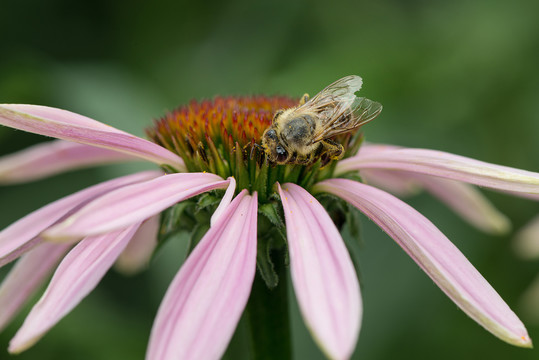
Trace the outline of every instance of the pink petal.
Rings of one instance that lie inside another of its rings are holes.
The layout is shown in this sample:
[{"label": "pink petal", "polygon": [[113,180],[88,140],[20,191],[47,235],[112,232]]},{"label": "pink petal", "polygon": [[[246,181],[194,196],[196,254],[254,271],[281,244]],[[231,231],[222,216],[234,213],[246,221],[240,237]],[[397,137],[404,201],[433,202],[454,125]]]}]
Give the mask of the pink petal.
[{"label": "pink petal", "polygon": [[10,341],[9,352],[14,353],[20,353],[35,344],[44,334],[69,312],[89,293],[94,289],[128,243],[140,224],[136,224],[123,230],[96,237],[85,238],[68,253],[58,267],[45,293],[32,309],[14,338]]},{"label": "pink petal", "polygon": [[511,229],[511,224],[508,218],[496,209],[488,199],[474,186],[464,183],[442,178],[408,172],[391,170],[379,170],[368,169],[360,171],[361,177],[366,183],[399,196],[403,196],[410,195],[411,191],[406,191],[414,187],[417,191],[422,187],[445,204],[466,221],[477,228],[488,233],[499,234],[507,233]]},{"label": "pink petal", "polygon": [[511,224],[509,219],[495,208],[491,202],[474,186],[464,183],[446,179],[420,175],[415,175],[415,177],[427,191],[438,198],[466,221],[477,228],[485,232],[495,234],[506,234],[511,228]]},{"label": "pink petal", "polygon": [[54,202],[40,209],[33,212],[9,226],[0,232],[0,267],[16,258],[40,242],[39,234],[53,224],[77,207],[87,202],[112,190],[131,184],[151,179],[156,177],[162,172],[156,171],[148,171],[122,177],[99,184],[83,190]]},{"label": "pink petal", "polygon": [[389,150],[393,150],[402,149],[403,147],[395,145],[372,143],[366,141],[364,142],[363,142],[357,154],[361,153],[363,155],[376,153]]},{"label": "pink petal", "polygon": [[[537,216],[533,219],[521,229],[519,231],[515,237],[513,245],[515,250],[518,255],[525,259],[534,259],[539,257],[539,216]],[[538,310],[539,308],[539,302],[538,304]]]},{"label": "pink petal", "polygon": [[80,115],[64,110],[41,106],[32,105],[2,104],[0,108],[0,124],[21,130],[55,138],[72,141],[113,150],[141,158],[161,165],[166,164],[185,172],[185,166],[183,161],[179,156],[156,144]]},{"label": "pink petal", "polygon": [[328,356],[333,359],[348,359],[355,348],[359,332],[361,317],[361,302],[359,285],[353,264],[339,232],[326,211],[318,201],[299,185],[288,183],[278,187],[285,215],[292,280],[302,315],[313,336]]},{"label": "pink petal", "polygon": [[36,180],[70,170],[91,166],[117,162],[136,160],[135,157],[115,151],[77,143],[60,140],[35,145],[22,151],[2,157],[0,159],[0,184],[9,184],[22,183]]},{"label": "pink petal", "polygon": [[230,182],[228,187],[219,205],[213,214],[210,220],[210,222],[212,226],[216,223],[220,216],[224,213],[226,209],[230,204],[232,200],[236,187],[236,182],[233,176],[228,178]]},{"label": "pink petal", "polygon": [[162,176],[152,180],[124,187],[109,193],[93,201],[62,222],[45,231],[42,236],[52,240],[69,241],[92,235],[102,234],[125,227],[153,216],[176,203],[196,195],[212,190],[225,188],[230,182],[214,174],[208,173],[175,173]]},{"label": "pink petal", "polygon": [[21,257],[17,263],[13,266],[8,274],[4,279],[0,287],[0,331],[5,328],[13,318],[46,280],[60,260],[65,254],[71,245],[63,244],[53,244],[45,243]]},{"label": "pink petal", "polygon": [[395,150],[359,152],[356,156],[340,161],[336,168],[336,174],[342,174],[349,171],[368,169],[381,169],[400,170],[446,178],[509,192],[527,194],[539,194],[539,173],[532,172],[488,163],[439,151],[420,149],[395,149]]},{"label": "pink petal", "polygon": [[514,345],[531,348],[531,341],[523,324],[496,292],[455,246],[426,218],[408,205],[388,193],[361,183],[345,179],[330,179],[317,184],[314,190],[328,192],[340,197],[355,206],[377,224],[397,242],[453,301],[466,313],[486,329],[501,339]]},{"label": "pink petal", "polygon": [[[66,124],[71,124],[97,130],[101,130],[119,133],[125,133],[122,131],[114,128],[110,126],[84,116],[64,110],[45,106],[21,104],[1,104],[0,107],[11,111],[23,116],[26,114],[29,117],[39,118],[35,120],[41,119],[45,121],[53,121]],[[15,121],[13,120],[7,119],[4,121]]]},{"label": "pink petal", "polygon": [[514,193],[510,193],[511,195],[520,196],[529,199],[539,201],[539,194],[530,194]]},{"label": "pink petal", "polygon": [[413,179],[408,176],[404,176],[404,172],[400,171],[372,169],[364,169],[366,170],[361,170],[360,175],[364,183],[377,187],[400,197],[405,197],[414,195],[420,192],[421,188],[419,184]]},{"label": "pink petal", "polygon": [[158,239],[157,239],[160,223],[160,216],[157,215],[150,218],[144,222],[135,234],[123,252],[121,253],[116,262],[115,267],[118,271],[128,275],[136,273],[147,267],[155,249],[158,244]]},{"label": "pink petal", "polygon": [[169,287],[160,307],[153,326],[146,358],[150,360],[187,359],[219,359],[225,351],[248,300],[255,274],[256,264],[257,200],[256,192],[251,198],[244,189],[236,198],[206,234],[185,262]]}]

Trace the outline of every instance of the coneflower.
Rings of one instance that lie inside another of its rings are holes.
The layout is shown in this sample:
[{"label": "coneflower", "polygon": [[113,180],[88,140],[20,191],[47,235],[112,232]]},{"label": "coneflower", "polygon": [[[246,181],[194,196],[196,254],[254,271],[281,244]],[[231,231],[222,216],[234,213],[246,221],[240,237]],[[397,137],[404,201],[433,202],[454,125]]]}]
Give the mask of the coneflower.
[{"label": "coneflower", "polygon": [[29,105],[0,105],[0,125],[61,139],[0,159],[0,182],[13,183],[31,180],[78,167],[139,158],[158,164],[157,170],[138,173],[101,183],[64,198],[35,211],[0,232],[0,265],[19,258],[0,287],[0,327],[4,327],[56,268],[47,289],[10,343],[9,352],[18,353],[33,345],[92,290],[115,262],[130,272],[146,265],[157,245],[183,229],[191,233],[191,253],[172,282],[160,306],[150,336],[146,359],[217,359],[223,355],[245,308],[258,333],[269,334],[265,340],[254,334],[256,355],[267,351],[290,357],[286,344],[280,351],[270,337],[288,337],[286,318],[280,331],[264,330],[264,319],[280,322],[272,316],[286,307],[286,272],[289,268],[302,316],[317,343],[329,358],[348,359],[354,350],[360,328],[362,309],[358,277],[339,231],[351,209],[345,202],[358,209],[385,230],[465,313],[497,337],[516,346],[531,347],[531,341],[523,324],[468,260],[427,218],[393,195],[370,184],[397,191],[421,186],[438,195],[470,222],[487,231],[498,232],[507,229],[507,221],[470,184],[528,197],[539,195],[539,174],[487,163],[438,151],[402,148],[364,143],[359,133],[338,138],[346,150],[343,160],[330,161],[319,159],[307,165],[276,165],[269,162],[259,143],[276,110],[296,106],[298,101],[289,97],[223,97],[191,103],[165,115],[147,131],[150,142],[75,113],[53,108]]}]

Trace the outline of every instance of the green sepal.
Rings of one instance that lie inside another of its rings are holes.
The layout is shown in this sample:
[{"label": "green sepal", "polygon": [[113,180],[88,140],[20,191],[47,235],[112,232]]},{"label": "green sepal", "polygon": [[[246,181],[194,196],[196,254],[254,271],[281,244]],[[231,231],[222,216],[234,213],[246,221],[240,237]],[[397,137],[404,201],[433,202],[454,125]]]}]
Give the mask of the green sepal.
[{"label": "green sepal", "polygon": [[351,204],[345,203],[348,210],[346,213],[346,218],[345,223],[341,231],[341,235],[347,248],[360,283],[362,285],[361,276],[361,272],[359,252],[363,244],[361,233],[362,229],[361,224],[361,212]]},{"label": "green sepal", "polygon": [[[299,185],[308,191],[317,179],[318,175],[318,172],[321,166],[321,161],[319,158],[319,160],[315,162],[312,166],[308,168],[304,168],[304,172],[303,171],[304,176],[302,176],[301,181]],[[307,174],[305,174],[306,171]]]},{"label": "green sepal", "polygon": [[249,175],[248,171],[246,167],[246,162],[244,161],[243,152],[238,142],[237,141],[233,150],[233,155],[235,158],[234,164],[235,166],[235,172],[234,176],[237,182],[237,189],[249,189],[250,184],[249,181]]},{"label": "green sepal", "polygon": [[305,166],[299,165],[288,165],[285,170],[285,174],[284,179],[285,177],[285,182],[296,183],[297,183],[299,179],[303,169],[305,168]]},{"label": "green sepal", "polygon": [[357,131],[350,140],[344,156],[346,158],[356,155],[360,148],[364,140],[364,136],[363,132],[359,131]]},{"label": "green sepal", "polygon": [[189,240],[189,245],[187,253],[188,256],[193,250],[200,241],[205,234],[206,234],[210,227],[210,223],[198,223],[191,232]]},{"label": "green sepal", "polygon": [[361,218],[361,212],[357,208],[350,204],[346,203],[347,210],[346,213],[346,225],[350,234],[355,241],[359,244],[361,244],[362,235]]},{"label": "green sepal", "polygon": [[267,198],[268,177],[268,173],[269,165],[267,161],[266,159],[266,161],[262,166],[258,172],[256,179],[253,185],[253,191],[257,191],[258,193],[259,201],[261,202],[265,202]]},{"label": "green sepal", "polygon": [[268,203],[258,206],[258,212],[266,217],[277,229],[282,237],[286,239],[285,229],[285,225],[281,215],[280,214],[276,204],[272,202]]},{"label": "green sepal", "polygon": [[201,195],[200,195],[197,202],[195,211],[197,212],[212,206],[219,204],[222,199],[223,196],[219,196],[211,193],[205,193]]},{"label": "green sepal", "polygon": [[267,203],[259,206],[258,212],[263,216],[259,216],[258,221],[257,265],[257,267],[260,275],[269,289],[275,288],[279,282],[279,278],[275,270],[275,266],[272,259],[272,252],[283,249],[287,255],[287,249],[285,243],[285,226],[281,216],[275,203]]},{"label": "green sepal", "polygon": [[178,173],[179,171],[175,168],[167,164],[162,164],[164,165],[161,165],[162,170],[166,173],[170,174],[171,173]]},{"label": "green sepal", "polygon": [[256,260],[258,272],[268,288],[271,289],[275,288],[279,284],[279,279],[277,273],[276,273],[274,264],[271,258],[272,244],[274,242],[271,236],[267,236],[258,239],[257,246],[257,260]]},{"label": "green sepal", "polygon": [[352,180],[363,183],[363,181],[361,177],[358,172],[359,171],[350,171],[339,175],[339,178],[343,178]]},{"label": "green sepal", "polygon": [[276,182],[283,178],[282,177],[284,172],[285,165],[279,165],[277,166],[273,166],[268,169],[268,190],[267,192],[270,199],[273,194],[275,194]]},{"label": "green sepal", "polygon": [[171,236],[176,234],[182,230],[188,229],[189,227],[193,225],[192,221],[187,215],[187,211],[189,207],[193,207],[193,203],[189,201],[185,201],[172,206],[161,213],[160,224],[158,235],[158,241],[160,244],[166,241]]}]

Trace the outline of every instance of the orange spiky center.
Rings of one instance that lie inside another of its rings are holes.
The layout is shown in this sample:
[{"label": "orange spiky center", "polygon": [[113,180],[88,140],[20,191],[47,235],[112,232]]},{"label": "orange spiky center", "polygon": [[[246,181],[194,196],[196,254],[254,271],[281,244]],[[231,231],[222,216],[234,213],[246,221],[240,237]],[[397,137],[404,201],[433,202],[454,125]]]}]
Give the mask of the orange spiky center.
[{"label": "orange spiky center", "polygon": [[293,107],[298,102],[288,97],[278,96],[270,97],[260,96],[250,97],[217,97],[212,100],[194,101],[173,111],[156,121],[155,126],[147,131],[150,138],[155,142],[180,155],[184,160],[189,171],[208,171],[224,176],[234,175],[230,168],[234,159],[239,158],[235,153],[239,151],[242,159],[255,158],[259,160],[263,157],[263,151],[257,146],[265,129],[270,125],[274,113],[279,109]]}]

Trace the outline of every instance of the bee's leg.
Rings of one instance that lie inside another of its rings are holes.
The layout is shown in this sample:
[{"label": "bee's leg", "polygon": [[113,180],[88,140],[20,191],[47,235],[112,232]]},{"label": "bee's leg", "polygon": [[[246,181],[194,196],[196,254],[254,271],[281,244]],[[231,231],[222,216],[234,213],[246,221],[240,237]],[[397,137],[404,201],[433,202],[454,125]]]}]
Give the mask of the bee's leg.
[{"label": "bee's leg", "polygon": [[303,165],[307,165],[311,163],[313,158],[313,154],[312,153],[306,156],[298,157],[296,163],[299,164]]},{"label": "bee's leg", "polygon": [[300,165],[305,163],[305,156],[301,155],[300,155],[296,152],[294,152],[291,158],[291,162],[295,164],[299,164]]},{"label": "bee's leg", "polygon": [[317,152],[311,152],[308,156],[306,161],[305,163],[306,165],[314,163],[319,157],[320,156],[315,153]]},{"label": "bee's leg", "polygon": [[309,99],[310,98],[308,94],[306,92],[301,98],[299,104],[300,106],[305,104]]},{"label": "bee's leg", "polygon": [[321,141],[321,143],[323,147],[324,148],[322,153],[326,155],[332,160],[337,160],[341,159],[344,155],[344,147],[340,144],[330,139],[326,139],[326,140]]}]

